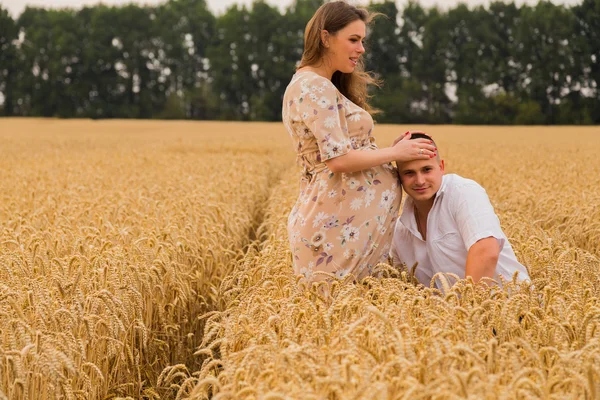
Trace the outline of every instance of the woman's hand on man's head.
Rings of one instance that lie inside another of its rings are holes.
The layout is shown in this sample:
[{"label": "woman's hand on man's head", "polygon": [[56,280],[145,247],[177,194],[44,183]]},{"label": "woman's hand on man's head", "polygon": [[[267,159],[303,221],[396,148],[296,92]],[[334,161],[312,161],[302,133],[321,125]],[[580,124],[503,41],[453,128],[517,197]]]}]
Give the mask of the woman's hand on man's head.
[{"label": "woman's hand on man's head", "polygon": [[405,162],[415,160],[420,160],[432,158],[437,154],[437,149],[431,140],[420,138],[410,140],[412,134],[423,133],[419,131],[408,131],[395,140],[392,148],[395,154],[394,159],[398,162]]},{"label": "woman's hand on man's head", "polygon": [[399,136],[395,139],[392,145],[392,147],[396,145],[399,141],[404,139],[409,140],[411,136],[410,135],[417,133],[423,134],[427,134],[425,132],[421,131],[407,131]]}]

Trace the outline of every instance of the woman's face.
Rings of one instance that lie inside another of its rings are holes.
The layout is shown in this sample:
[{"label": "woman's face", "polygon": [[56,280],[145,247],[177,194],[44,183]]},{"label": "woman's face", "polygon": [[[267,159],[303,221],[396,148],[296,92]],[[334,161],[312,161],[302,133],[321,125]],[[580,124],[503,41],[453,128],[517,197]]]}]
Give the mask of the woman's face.
[{"label": "woman's face", "polygon": [[366,33],[366,26],[364,22],[359,19],[350,23],[334,35],[330,35],[326,38],[325,42],[327,50],[326,56],[332,69],[344,73],[352,73],[357,65],[358,60],[365,51],[363,43]]}]

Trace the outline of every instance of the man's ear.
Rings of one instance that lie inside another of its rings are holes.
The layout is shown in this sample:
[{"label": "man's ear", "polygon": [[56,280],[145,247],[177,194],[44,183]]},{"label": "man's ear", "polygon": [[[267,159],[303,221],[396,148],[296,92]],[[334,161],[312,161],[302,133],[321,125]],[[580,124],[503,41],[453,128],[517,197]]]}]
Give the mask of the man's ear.
[{"label": "man's ear", "polygon": [[442,160],[444,159],[440,160],[440,168],[441,172],[444,172],[445,168],[444,160]]},{"label": "man's ear", "polygon": [[322,30],[321,33],[321,40],[324,46],[324,47],[328,48],[329,46],[329,34],[327,30]]}]

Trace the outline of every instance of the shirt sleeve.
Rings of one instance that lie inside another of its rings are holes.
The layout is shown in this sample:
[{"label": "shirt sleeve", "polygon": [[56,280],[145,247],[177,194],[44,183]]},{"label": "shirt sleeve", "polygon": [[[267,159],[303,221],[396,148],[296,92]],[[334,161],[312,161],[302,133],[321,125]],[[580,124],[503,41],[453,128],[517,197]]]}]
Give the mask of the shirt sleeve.
[{"label": "shirt sleeve", "polygon": [[351,143],[348,132],[347,122],[345,116],[345,112],[340,95],[334,85],[328,80],[324,78],[311,80],[303,86],[302,94],[299,100],[303,106],[302,118],[307,127],[313,134],[317,142],[321,162],[346,154],[351,148]]},{"label": "shirt sleeve", "polygon": [[403,264],[403,261],[400,259],[397,248],[396,247],[395,241],[393,239],[390,253],[392,260],[393,266],[398,266]]},{"label": "shirt sleeve", "polygon": [[480,240],[489,237],[493,237],[497,239],[500,249],[504,248],[505,236],[501,229],[500,222],[496,214],[484,188],[477,184],[473,183],[459,188],[454,208],[455,212],[455,219],[464,244],[467,250],[475,243]]}]

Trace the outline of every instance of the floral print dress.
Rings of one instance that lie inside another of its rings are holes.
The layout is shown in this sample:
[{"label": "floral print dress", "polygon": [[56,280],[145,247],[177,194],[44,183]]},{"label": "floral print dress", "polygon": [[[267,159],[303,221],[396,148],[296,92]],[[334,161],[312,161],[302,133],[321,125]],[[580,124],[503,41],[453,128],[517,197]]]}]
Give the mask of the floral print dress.
[{"label": "floral print dress", "polygon": [[304,71],[294,75],[284,94],[282,115],[284,124],[290,135],[297,153],[297,161],[303,168],[299,196],[289,216],[288,231],[295,273],[302,274],[310,281],[323,280],[326,276],[314,273],[320,271],[333,274],[340,279],[350,273],[359,279],[371,274],[373,268],[380,262],[387,262],[401,199],[401,191],[396,168],[390,163],[352,173],[332,173],[323,162],[345,154],[352,149],[358,151],[371,151],[377,149],[372,134],[374,124],[370,114],[343,96],[331,81],[311,71]]}]

